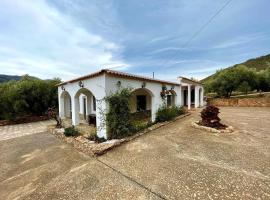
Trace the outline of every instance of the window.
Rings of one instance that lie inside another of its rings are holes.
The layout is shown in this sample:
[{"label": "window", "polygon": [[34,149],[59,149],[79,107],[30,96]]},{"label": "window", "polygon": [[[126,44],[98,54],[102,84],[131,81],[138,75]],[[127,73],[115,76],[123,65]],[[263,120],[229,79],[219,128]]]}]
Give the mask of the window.
[{"label": "window", "polygon": [[146,109],[146,95],[138,95],[137,98],[137,111],[145,111]]},{"label": "window", "polygon": [[92,100],[93,98],[93,111],[96,111],[96,100],[94,96],[93,96]]}]

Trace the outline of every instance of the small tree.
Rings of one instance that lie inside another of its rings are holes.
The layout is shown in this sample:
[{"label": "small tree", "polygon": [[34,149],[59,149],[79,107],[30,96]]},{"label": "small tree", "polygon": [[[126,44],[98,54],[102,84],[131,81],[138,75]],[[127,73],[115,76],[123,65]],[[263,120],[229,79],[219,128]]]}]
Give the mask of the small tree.
[{"label": "small tree", "polygon": [[62,122],[58,114],[57,110],[53,107],[50,108],[49,107],[47,112],[49,119],[54,119],[56,122],[56,128],[61,128],[62,126]]},{"label": "small tree", "polygon": [[251,91],[251,88],[248,82],[247,81],[243,81],[238,87],[238,89],[241,93],[242,92],[246,94],[250,91]]},{"label": "small tree", "polygon": [[201,115],[202,120],[198,123],[201,125],[205,126],[219,129],[223,129],[227,127],[226,126],[220,123],[220,118],[218,116],[219,112],[219,108],[218,108],[214,106],[208,106],[202,110]]}]

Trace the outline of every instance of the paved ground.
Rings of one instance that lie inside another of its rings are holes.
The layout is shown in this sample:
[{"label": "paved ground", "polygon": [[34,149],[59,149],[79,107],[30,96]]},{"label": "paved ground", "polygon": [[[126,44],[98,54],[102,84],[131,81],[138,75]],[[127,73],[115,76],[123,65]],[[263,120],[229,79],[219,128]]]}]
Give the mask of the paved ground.
[{"label": "paved ground", "polygon": [[49,120],[46,121],[42,121],[38,122],[29,123],[14,125],[0,126],[0,141],[3,140],[7,140],[13,138],[15,138],[27,135],[43,132],[47,130],[47,126],[56,122]]},{"label": "paved ground", "polygon": [[270,108],[223,108],[221,112],[225,123],[232,125],[236,128],[236,132],[232,134],[224,134],[219,136],[199,130],[193,129],[190,124],[199,113],[194,113],[189,117],[175,122],[152,132],[126,144],[96,159],[88,157],[76,151],[69,146],[62,143],[49,134],[45,133],[31,135],[0,142],[0,199],[270,199]]}]

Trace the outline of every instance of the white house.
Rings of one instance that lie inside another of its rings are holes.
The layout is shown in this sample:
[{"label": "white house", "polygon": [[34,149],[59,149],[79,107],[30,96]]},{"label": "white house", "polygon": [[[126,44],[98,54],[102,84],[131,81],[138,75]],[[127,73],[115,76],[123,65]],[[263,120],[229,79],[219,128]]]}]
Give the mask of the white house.
[{"label": "white house", "polygon": [[114,93],[121,88],[132,88],[131,107],[131,111],[134,112],[148,111],[151,116],[151,120],[154,121],[156,113],[159,107],[165,103],[168,106],[187,106],[189,110],[193,104],[195,108],[203,106],[203,88],[200,83],[183,77],[178,78],[179,82],[178,83],[140,76],[107,69],[104,69],[97,72],[71,80],[62,83],[58,85],[59,111],[60,119],[71,118],[74,126],[78,125],[91,117],[95,117],[95,121],[97,129],[97,136],[107,138],[104,114],[108,108],[105,98],[106,97]]}]

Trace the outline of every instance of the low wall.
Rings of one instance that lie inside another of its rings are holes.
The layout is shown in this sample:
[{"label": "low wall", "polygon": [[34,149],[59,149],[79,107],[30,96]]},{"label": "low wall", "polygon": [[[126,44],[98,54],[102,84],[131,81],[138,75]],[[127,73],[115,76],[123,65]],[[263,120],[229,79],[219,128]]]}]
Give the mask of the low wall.
[{"label": "low wall", "polygon": [[260,97],[258,98],[214,98],[208,99],[208,103],[209,105],[220,106],[232,106],[241,107],[270,107],[270,98],[268,97]]}]

